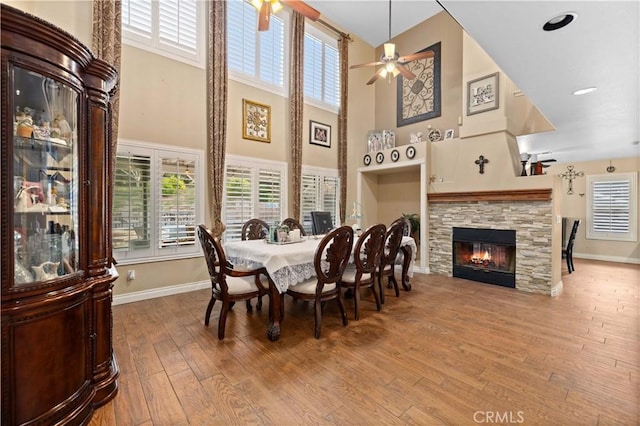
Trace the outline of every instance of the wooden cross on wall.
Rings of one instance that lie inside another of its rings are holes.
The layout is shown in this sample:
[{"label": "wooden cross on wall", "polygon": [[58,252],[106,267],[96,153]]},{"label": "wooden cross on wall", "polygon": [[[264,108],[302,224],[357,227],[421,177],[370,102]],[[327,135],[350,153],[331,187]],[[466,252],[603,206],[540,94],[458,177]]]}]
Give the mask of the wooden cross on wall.
[{"label": "wooden cross on wall", "polygon": [[484,165],[490,162],[488,161],[490,160],[486,159],[483,155],[480,155],[478,160],[476,160],[474,164],[479,165],[479,172],[480,174],[484,174]]}]

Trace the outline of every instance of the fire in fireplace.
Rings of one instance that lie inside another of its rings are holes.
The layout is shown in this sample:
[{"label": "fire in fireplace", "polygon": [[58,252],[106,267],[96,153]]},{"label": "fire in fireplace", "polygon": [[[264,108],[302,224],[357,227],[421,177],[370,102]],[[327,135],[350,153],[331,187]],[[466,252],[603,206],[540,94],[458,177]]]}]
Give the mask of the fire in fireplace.
[{"label": "fire in fireplace", "polygon": [[515,288],[516,234],[514,230],[500,230],[473,228],[463,228],[453,227],[453,276],[481,282]]}]

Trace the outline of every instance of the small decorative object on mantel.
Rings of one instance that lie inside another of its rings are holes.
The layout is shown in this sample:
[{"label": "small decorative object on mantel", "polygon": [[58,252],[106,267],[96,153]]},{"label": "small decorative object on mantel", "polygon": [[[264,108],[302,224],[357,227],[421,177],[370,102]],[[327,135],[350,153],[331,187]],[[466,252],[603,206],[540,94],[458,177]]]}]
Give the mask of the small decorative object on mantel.
[{"label": "small decorative object on mantel", "polygon": [[383,130],[382,134],[383,136],[383,149],[390,149],[395,147],[395,131],[391,130]]},{"label": "small decorative object on mantel", "polygon": [[383,149],[383,141],[382,132],[379,130],[371,130],[368,132],[367,145],[368,152],[374,152],[379,151]]},{"label": "small decorative object on mantel", "polygon": [[529,160],[531,156],[531,155],[525,152],[520,154],[520,158],[522,166],[521,176],[527,176],[526,165]]},{"label": "small decorative object on mantel", "polygon": [[416,154],[416,150],[415,147],[411,146],[408,146],[406,150],[406,154],[407,158],[412,159],[414,158]]},{"label": "small decorative object on mantel", "polygon": [[410,136],[410,142],[411,144],[415,143],[419,143],[422,142],[422,132],[418,132],[416,133],[411,133]]},{"label": "small decorative object on mantel", "polygon": [[566,172],[561,174],[558,174],[558,176],[568,180],[568,189],[567,194],[572,196],[573,192],[573,188],[572,183],[575,178],[584,176],[584,172],[580,171],[581,172],[576,172],[573,165],[569,165]]},{"label": "small decorative object on mantel", "polygon": [[363,157],[363,162],[365,166],[369,166],[371,163],[372,159],[370,154],[365,154],[364,159]]},{"label": "small decorative object on mantel", "polygon": [[270,143],[271,130],[270,125],[271,117],[270,119],[271,110],[270,106],[262,104],[245,99],[243,99],[243,138],[246,139]]},{"label": "small decorative object on mantel", "polygon": [[452,129],[447,129],[445,132],[444,140],[446,140],[453,139],[454,135],[454,130]]},{"label": "small decorative object on mantel", "polygon": [[429,126],[428,129],[428,138],[430,142],[440,141],[441,139],[441,131],[438,129],[434,129]]},{"label": "small decorative object on mantel", "polygon": [[384,154],[382,152],[378,152],[376,155],[376,161],[379,165],[380,164],[384,161]]},{"label": "small decorative object on mantel", "polygon": [[467,116],[491,110],[498,109],[499,105],[499,73],[494,73],[468,82],[467,87]]},{"label": "small decorative object on mantel", "polygon": [[488,161],[490,160],[486,159],[483,155],[480,155],[478,160],[475,160],[475,164],[478,165],[479,165],[479,172],[480,174],[484,174],[484,165],[490,162]]},{"label": "small decorative object on mantel", "polygon": [[390,157],[393,162],[397,162],[399,160],[400,154],[398,150],[396,149],[394,149],[391,153]]}]

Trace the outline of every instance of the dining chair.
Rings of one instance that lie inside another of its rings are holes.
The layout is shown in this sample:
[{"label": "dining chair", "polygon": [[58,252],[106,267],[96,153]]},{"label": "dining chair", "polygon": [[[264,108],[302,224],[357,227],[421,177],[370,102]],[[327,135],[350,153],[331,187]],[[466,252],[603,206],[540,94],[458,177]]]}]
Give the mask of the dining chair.
[{"label": "dining chair", "polygon": [[301,236],[305,236],[307,235],[305,230],[301,223],[297,220],[293,218],[287,218],[282,221],[281,225],[285,225],[288,226],[289,230],[299,229],[300,231]]},{"label": "dining chair", "polygon": [[567,244],[566,248],[563,248],[562,253],[562,257],[566,259],[567,266],[569,274],[572,273],[575,269],[573,262],[573,256],[572,258],[574,242],[580,222],[580,219],[574,221],[570,235]]},{"label": "dining chair", "polygon": [[322,306],[326,301],[336,300],[341,316],[344,327],[348,324],[341,293],[340,281],[350,258],[354,237],[353,229],[349,226],[342,226],[327,234],[320,242],[315,252],[314,259],[314,265],[316,277],[289,287],[286,293],[294,298],[309,301],[314,301],[315,325],[314,335],[316,339],[320,339]]},{"label": "dining chair", "polygon": [[202,224],[197,227],[197,233],[204,253],[208,268],[212,286],[211,298],[206,309],[204,325],[208,326],[211,313],[215,303],[219,299],[222,303],[218,325],[218,340],[224,339],[227,314],[236,301],[246,301],[247,311],[252,312],[250,300],[255,297],[260,298],[256,309],[261,310],[261,296],[268,293],[267,271],[263,268],[246,271],[234,270],[232,265],[227,261],[225,253],[219,239],[213,236],[208,228]]},{"label": "dining chair", "polygon": [[387,231],[385,239],[385,246],[381,256],[379,268],[378,280],[381,304],[385,303],[385,295],[382,283],[383,278],[387,276],[389,289],[393,285],[396,297],[399,297],[399,289],[397,281],[395,277],[395,266],[398,255],[399,249],[401,245],[406,223],[402,218],[394,221],[390,226]]},{"label": "dining chair", "polygon": [[379,266],[381,255],[383,251],[386,234],[386,226],[383,224],[377,224],[368,228],[358,239],[353,251],[354,257],[354,263],[348,265],[343,274],[339,285],[344,288],[353,290],[354,308],[354,316],[355,320],[359,320],[359,311],[360,289],[365,288],[370,288],[376,304],[377,311],[381,311],[381,305],[379,297],[376,291],[377,276],[376,272]]},{"label": "dining chair", "polygon": [[269,232],[269,225],[264,221],[258,218],[253,218],[244,223],[241,232],[241,240],[252,240],[265,239]]}]

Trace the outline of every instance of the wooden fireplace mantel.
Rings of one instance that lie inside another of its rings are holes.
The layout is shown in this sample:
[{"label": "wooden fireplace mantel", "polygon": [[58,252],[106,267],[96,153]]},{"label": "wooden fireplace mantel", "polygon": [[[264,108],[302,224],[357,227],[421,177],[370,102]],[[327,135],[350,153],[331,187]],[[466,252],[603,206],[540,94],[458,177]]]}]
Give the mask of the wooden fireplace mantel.
[{"label": "wooden fireplace mantel", "polygon": [[485,191],[463,192],[429,193],[427,195],[428,202],[438,203],[451,202],[495,201],[547,201],[552,199],[552,188],[546,188],[544,189],[506,190],[504,191]]}]

